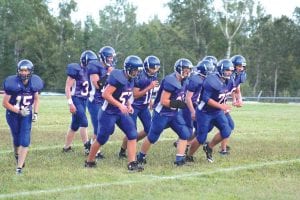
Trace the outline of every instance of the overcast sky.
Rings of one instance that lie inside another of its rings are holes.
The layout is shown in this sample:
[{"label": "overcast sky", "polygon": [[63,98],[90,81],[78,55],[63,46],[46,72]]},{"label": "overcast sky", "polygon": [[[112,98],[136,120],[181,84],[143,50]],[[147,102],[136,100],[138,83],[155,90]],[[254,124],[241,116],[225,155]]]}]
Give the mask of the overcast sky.
[{"label": "overcast sky", "polygon": [[[137,22],[146,22],[150,19],[156,14],[160,20],[164,21],[167,17],[170,12],[164,5],[170,0],[127,0],[131,3],[138,7],[137,12]],[[103,8],[111,2],[111,0],[75,0],[77,3],[78,11],[72,15],[73,21],[80,20],[84,21],[87,15],[91,15],[94,19],[98,19],[98,11]],[[266,13],[271,14],[275,17],[279,17],[282,15],[286,15],[291,17],[296,6],[300,7],[300,0],[260,0],[261,3],[266,10]],[[58,10],[58,4],[59,0],[48,0],[52,2],[48,6],[55,9],[53,10]]]}]

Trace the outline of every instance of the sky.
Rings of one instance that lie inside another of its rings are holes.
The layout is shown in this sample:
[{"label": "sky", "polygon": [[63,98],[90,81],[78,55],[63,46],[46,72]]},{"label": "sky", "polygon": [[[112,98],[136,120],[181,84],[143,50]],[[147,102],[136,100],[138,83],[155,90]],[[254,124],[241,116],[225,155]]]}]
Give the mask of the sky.
[{"label": "sky", "polygon": [[[137,21],[140,23],[147,22],[152,19],[156,14],[160,20],[163,21],[166,19],[170,12],[168,8],[164,5],[170,0],[129,0],[127,1],[138,7],[137,10]],[[300,7],[300,0],[259,0],[265,9],[267,14],[271,14],[274,17],[281,17],[281,15],[285,15],[291,17],[294,10],[297,6]],[[72,20],[75,21],[80,21],[78,20],[84,21],[87,15],[91,15],[94,19],[98,19],[98,11],[102,9],[112,1],[110,0],[75,0],[77,3],[78,11],[72,15]],[[59,0],[49,0],[49,7],[55,9],[53,10],[58,10],[58,4]]]}]

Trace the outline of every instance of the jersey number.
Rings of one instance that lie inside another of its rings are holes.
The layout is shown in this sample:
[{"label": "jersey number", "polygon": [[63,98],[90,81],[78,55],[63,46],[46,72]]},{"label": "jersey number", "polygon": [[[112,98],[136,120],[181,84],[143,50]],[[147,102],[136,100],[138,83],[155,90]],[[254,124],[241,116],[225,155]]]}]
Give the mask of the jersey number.
[{"label": "jersey number", "polygon": [[31,104],[32,96],[23,96],[23,99],[22,96],[17,96],[16,99],[16,104],[13,106],[19,109],[21,109],[30,105]]}]

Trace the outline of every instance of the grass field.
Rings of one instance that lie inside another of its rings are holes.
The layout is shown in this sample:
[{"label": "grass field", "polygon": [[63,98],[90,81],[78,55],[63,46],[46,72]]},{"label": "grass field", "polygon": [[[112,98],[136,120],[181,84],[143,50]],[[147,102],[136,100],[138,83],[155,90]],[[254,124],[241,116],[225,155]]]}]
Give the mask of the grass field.
[{"label": "grass field", "polygon": [[[127,172],[125,160],[119,160],[117,156],[123,134],[117,129],[103,149],[106,158],[100,161],[96,169],[87,169],[83,167],[85,157],[79,135],[77,135],[74,142],[75,152],[65,154],[61,152],[64,141],[64,137],[70,122],[70,117],[65,97],[48,97],[42,96],[38,121],[33,125],[31,145],[22,176],[15,175],[15,162],[10,134],[5,118],[5,111],[3,107],[0,108],[0,199],[152,199],[240,199],[300,199],[300,104],[245,104],[244,108],[232,110],[232,116],[236,124],[236,128],[230,139],[231,155],[223,157],[217,154],[218,146],[214,150],[215,163],[207,163],[204,153],[200,148],[196,155],[196,161],[192,165],[180,167],[172,166],[175,158],[175,149],[172,145],[177,136],[169,129],[164,132],[157,144],[153,145],[149,153],[145,170],[141,173],[131,173]],[[89,127],[89,133],[93,130]]]}]

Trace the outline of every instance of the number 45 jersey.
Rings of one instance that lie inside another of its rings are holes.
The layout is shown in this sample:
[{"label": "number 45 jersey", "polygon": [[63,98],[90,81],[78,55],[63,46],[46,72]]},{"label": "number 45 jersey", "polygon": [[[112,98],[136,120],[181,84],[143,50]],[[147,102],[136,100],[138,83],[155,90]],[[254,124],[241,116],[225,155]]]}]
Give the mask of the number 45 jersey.
[{"label": "number 45 jersey", "polygon": [[30,77],[28,84],[25,86],[17,75],[13,75],[8,77],[4,80],[3,87],[7,95],[11,95],[11,97],[9,101],[9,103],[20,109],[20,108],[25,107],[29,107],[31,111],[31,107],[34,102],[34,94],[41,91],[43,87],[43,82],[40,77],[34,74]]},{"label": "number 45 jersey", "polygon": [[88,70],[86,67],[82,67],[77,63],[70,63],[72,64],[68,64],[66,72],[68,76],[69,76],[74,79],[75,79],[75,82],[71,90],[71,95],[74,96],[81,98],[87,99],[88,98],[89,90],[88,74]]}]

